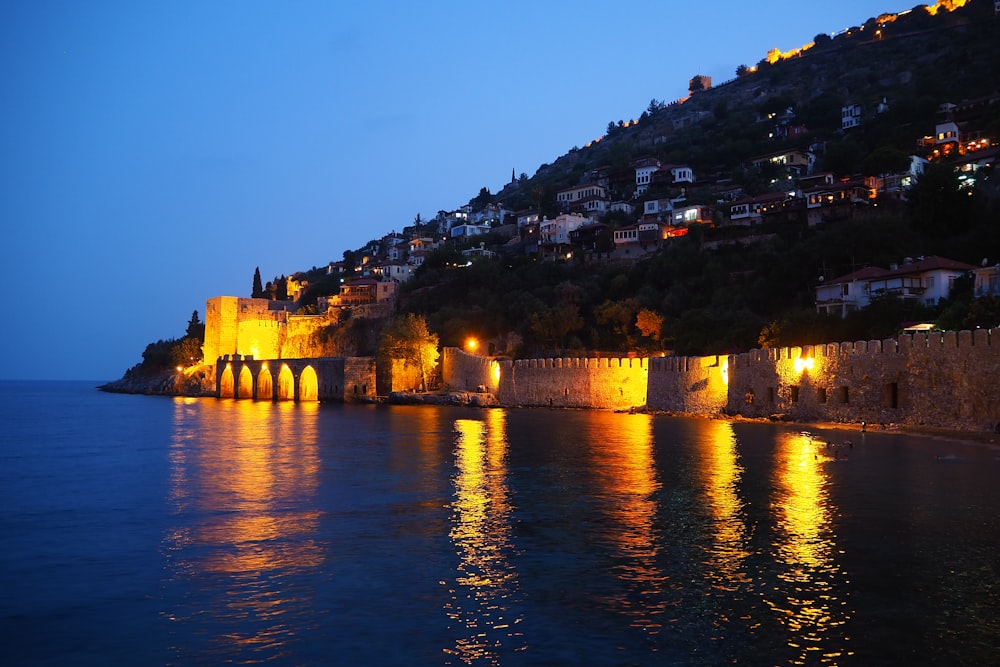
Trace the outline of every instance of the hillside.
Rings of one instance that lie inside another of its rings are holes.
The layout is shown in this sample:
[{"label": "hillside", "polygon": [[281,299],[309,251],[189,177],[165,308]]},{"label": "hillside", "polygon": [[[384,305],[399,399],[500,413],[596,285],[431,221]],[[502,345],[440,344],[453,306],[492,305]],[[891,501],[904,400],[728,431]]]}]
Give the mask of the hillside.
[{"label": "hillside", "polygon": [[[445,345],[459,345],[470,334],[492,342],[495,351],[515,355],[671,350],[682,355],[745,350],[756,346],[876,338],[894,335],[906,321],[935,320],[941,327],[996,326],[1000,316],[993,304],[972,299],[971,282],[959,284],[949,300],[932,306],[886,299],[843,319],[818,316],[813,305],[818,282],[870,265],[886,267],[907,257],[939,255],[973,264],[1000,259],[997,192],[991,169],[981,170],[974,189],[962,189],[950,160],[930,164],[926,178],[907,196],[883,196],[855,207],[844,219],[814,226],[795,218],[757,228],[752,235],[728,223],[723,192],[739,186],[747,196],[800,185],[797,177],[751,166],[754,156],[795,148],[816,152],[815,173],[830,171],[837,180],[879,175],[903,167],[934,131],[942,104],[996,97],[1000,87],[1000,45],[992,3],[974,2],[952,12],[916,12],[873,20],[784,60],[758,63],[755,71],[671,105],[654,102],[636,120],[609,124],[608,135],[586,147],[575,149],[488,197],[483,192],[469,203],[472,211],[496,201],[512,210],[535,209],[551,219],[560,213],[555,193],[603,174],[608,180],[609,198],[634,202],[640,209],[634,214],[609,213],[601,219],[611,231],[638,220],[643,197],[635,197],[634,161],[642,156],[690,166],[699,178],[684,187],[651,188],[645,196],[684,196],[688,202],[715,205],[714,221],[662,244],[656,253],[633,262],[594,262],[594,253],[576,246],[569,262],[543,262],[486,236],[501,260],[482,260],[457,269],[459,244],[437,250],[402,292],[401,310],[424,314]],[[978,130],[995,148],[1000,132],[1000,104],[993,104],[978,120]],[[842,130],[842,107],[854,103],[866,110],[861,126]],[[783,114],[807,130],[794,138],[773,137]],[[873,113],[883,100],[888,109]]]},{"label": "hillside", "polygon": [[[516,357],[640,353],[703,354],[744,351],[755,347],[880,338],[894,335],[909,321],[934,321],[941,329],[1000,325],[1000,302],[995,295],[974,299],[971,276],[955,281],[948,298],[934,303],[883,297],[841,319],[816,313],[816,285],[867,266],[887,267],[915,257],[940,256],[977,266],[1000,261],[1000,192],[993,170],[1000,129],[1000,18],[987,0],[972,0],[941,7],[873,17],[837,36],[817,35],[805,48],[786,54],[773,53],[753,66],[734,64],[735,79],[707,88],[693,79],[691,96],[669,104],[654,100],[631,119],[610,121],[606,135],[540,166],[534,175],[521,174],[495,194],[484,188],[458,211],[444,212],[344,253],[343,261],[278,278],[257,293],[277,298],[299,285],[298,312],[316,313],[321,297],[336,299],[343,283],[400,275],[398,312],[422,315],[443,346],[461,346],[469,336],[485,342],[489,353]],[[374,354],[378,340],[370,325],[360,338],[349,306],[330,318],[327,340],[351,339],[350,354]],[[679,165],[695,175],[688,181],[652,178],[644,193],[637,183],[638,164],[657,164],[661,175]],[[600,193],[599,211],[576,208],[557,195],[578,187]],[[545,224],[569,213],[587,217],[565,240],[546,235]],[[951,119],[973,143],[936,138],[941,122]],[[649,243],[619,242],[641,222],[658,230]],[[739,204],[761,211],[748,222],[735,215]],[[693,222],[675,223],[674,212],[695,213]],[[809,160],[796,167],[784,160],[796,155]]]}]

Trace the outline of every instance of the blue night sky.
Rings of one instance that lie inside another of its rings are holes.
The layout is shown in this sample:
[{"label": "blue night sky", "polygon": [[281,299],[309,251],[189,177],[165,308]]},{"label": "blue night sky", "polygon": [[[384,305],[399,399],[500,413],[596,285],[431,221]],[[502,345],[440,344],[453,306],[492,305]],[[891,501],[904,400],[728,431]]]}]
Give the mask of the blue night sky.
[{"label": "blue night sky", "polygon": [[496,193],[515,173],[528,173],[603,134],[609,121],[636,119],[653,98],[669,102],[686,94],[688,79],[700,72],[719,82],[732,78],[739,64],[754,65],[772,48],[795,49],[822,32],[833,32],[909,6],[858,0],[819,3],[788,0],[673,2],[638,0],[622,5],[604,2],[406,2],[391,0],[305,2],[56,2],[43,0],[0,4],[0,111],[2,259],[10,287],[0,342],[8,355],[2,378],[112,380],[139,361],[147,342],[181,336],[194,309],[204,318],[205,299],[217,295],[249,296],[255,266],[266,280],[341,259],[344,252],[413,222],[465,204],[484,186]]}]

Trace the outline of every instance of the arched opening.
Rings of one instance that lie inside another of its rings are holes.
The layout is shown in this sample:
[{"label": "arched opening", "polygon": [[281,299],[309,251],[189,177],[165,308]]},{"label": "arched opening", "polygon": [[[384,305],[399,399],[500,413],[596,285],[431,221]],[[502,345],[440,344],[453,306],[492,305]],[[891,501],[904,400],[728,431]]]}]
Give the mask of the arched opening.
[{"label": "arched opening", "polygon": [[301,373],[299,380],[299,402],[318,401],[318,380],[317,375],[312,366],[306,366]]},{"label": "arched opening", "polygon": [[220,380],[219,398],[235,398],[235,385],[234,378],[231,366],[227,365],[223,371]]},{"label": "arched opening", "polygon": [[264,366],[259,373],[257,381],[257,400],[272,400],[273,396],[273,382],[272,377],[268,368]]},{"label": "arched opening", "polygon": [[287,365],[283,364],[278,376],[278,385],[277,400],[294,400],[295,396],[295,391],[294,386],[295,382],[293,374]]},{"label": "arched opening", "polygon": [[251,371],[247,366],[243,366],[240,371],[237,390],[236,394],[236,398],[242,399],[251,398],[253,397],[253,379]]}]

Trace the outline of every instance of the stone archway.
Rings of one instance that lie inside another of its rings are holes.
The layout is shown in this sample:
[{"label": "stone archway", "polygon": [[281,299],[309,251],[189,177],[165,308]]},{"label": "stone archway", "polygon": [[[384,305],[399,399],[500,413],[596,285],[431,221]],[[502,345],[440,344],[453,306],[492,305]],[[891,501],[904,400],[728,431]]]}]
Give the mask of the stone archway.
[{"label": "stone archway", "polygon": [[256,384],[257,388],[257,400],[273,400],[273,380],[270,372],[266,364],[263,364],[259,373]]},{"label": "stone archway", "polygon": [[219,394],[219,398],[235,398],[235,382],[231,366],[227,364],[220,377]]},{"label": "stone archway", "polygon": [[299,378],[299,387],[298,400],[301,402],[312,402],[318,400],[318,380],[316,372],[312,366],[306,366],[302,371]]},{"label": "stone archway", "polygon": [[250,370],[247,366],[243,366],[240,371],[235,398],[243,399],[253,399],[253,385],[254,385],[252,372]]},{"label": "stone archway", "polygon": [[287,364],[283,364],[278,375],[278,383],[277,400],[295,400],[295,379],[290,369]]}]

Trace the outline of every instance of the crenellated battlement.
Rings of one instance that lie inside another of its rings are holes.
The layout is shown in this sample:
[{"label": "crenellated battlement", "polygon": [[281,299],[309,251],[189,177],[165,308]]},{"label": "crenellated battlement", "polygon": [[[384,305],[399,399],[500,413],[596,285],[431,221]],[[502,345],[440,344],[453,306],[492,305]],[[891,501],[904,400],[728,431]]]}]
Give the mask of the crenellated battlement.
[{"label": "crenellated battlement", "polygon": [[592,369],[611,368],[643,369],[647,368],[647,358],[629,357],[618,358],[604,357],[586,357],[582,358],[555,358],[521,359],[511,362],[515,368],[550,369],[564,369],[577,368]]},{"label": "crenellated battlement", "polygon": [[730,356],[622,358],[550,358],[494,361],[446,349],[445,359],[464,358],[462,382],[496,392],[501,405],[613,408],[641,407],[678,413],[715,414],[722,412],[749,417],[784,415],[798,420],[902,423],[977,430],[994,428],[1000,420],[1000,393],[995,390],[996,378],[1000,376],[1000,345],[992,346],[992,330],[904,334],[895,338],[754,350]]}]

